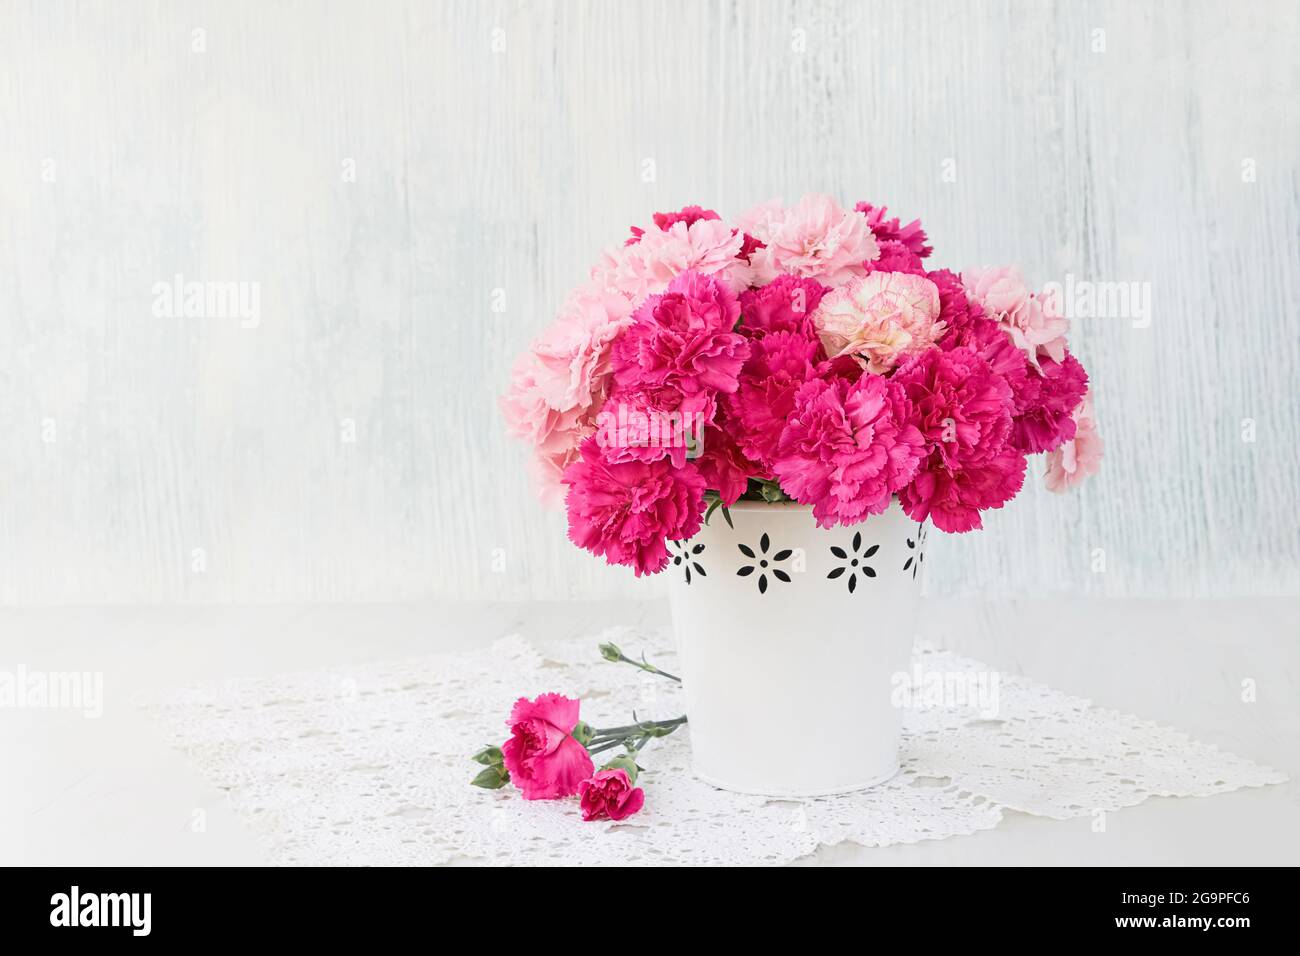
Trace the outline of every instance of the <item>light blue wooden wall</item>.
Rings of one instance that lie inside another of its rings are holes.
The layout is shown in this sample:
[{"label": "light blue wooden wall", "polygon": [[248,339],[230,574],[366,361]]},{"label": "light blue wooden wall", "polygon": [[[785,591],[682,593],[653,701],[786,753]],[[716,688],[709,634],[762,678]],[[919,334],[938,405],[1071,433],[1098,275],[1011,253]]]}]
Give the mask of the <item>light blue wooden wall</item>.
[{"label": "light blue wooden wall", "polygon": [[[789,2],[68,3],[45,0],[0,6],[0,603],[380,601],[437,597],[501,598],[642,595],[659,586],[599,566],[565,541],[561,519],[538,511],[523,474],[524,451],[503,437],[494,405],[510,364],[599,252],[652,212],[698,201],[733,215],[755,201],[817,189],[923,216],[941,265],[1019,262],[1034,280],[1142,281],[1152,292],[1152,323],[1100,318],[1076,322],[1074,345],[1092,372],[1108,453],[1103,476],[1069,499],[1032,488],[977,535],[933,543],[929,589],[936,593],[1256,594],[1300,591],[1300,183],[1297,178],[1300,17],[1293,3]],[[155,316],[153,286],[175,276],[260,283],[260,321]]]}]

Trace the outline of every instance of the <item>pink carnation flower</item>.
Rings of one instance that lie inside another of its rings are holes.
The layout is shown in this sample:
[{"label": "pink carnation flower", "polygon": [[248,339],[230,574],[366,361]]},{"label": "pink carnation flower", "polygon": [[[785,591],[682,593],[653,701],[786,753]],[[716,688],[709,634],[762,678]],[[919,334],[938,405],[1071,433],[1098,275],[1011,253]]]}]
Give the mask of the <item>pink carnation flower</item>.
[{"label": "pink carnation flower", "polygon": [[1085,371],[1076,358],[1067,351],[1059,363],[1048,357],[1041,357],[1038,372],[1031,372],[1029,378],[1030,390],[1014,420],[1012,440],[1016,447],[1023,451],[1033,453],[1051,451],[1075,436],[1075,420],[1071,417],[1087,390],[1088,379]]},{"label": "pink carnation flower", "polygon": [[1046,486],[1053,492],[1063,492],[1077,485],[1098,472],[1103,457],[1104,443],[1098,431],[1093,413],[1091,395],[1087,393],[1072,415],[1076,427],[1074,437],[1047,455],[1045,479]]},{"label": "pink carnation flower", "polygon": [[914,409],[912,418],[926,442],[926,456],[913,481],[899,492],[904,509],[915,521],[933,520],[936,527],[950,533],[982,528],[980,511],[1000,507],[1021,489],[1026,458],[1009,443],[1014,407],[1011,386],[971,349],[963,346],[950,351],[932,350],[922,353],[895,374],[891,381],[903,388]]},{"label": "pink carnation flower", "polygon": [[616,768],[597,771],[592,778],[582,783],[580,789],[580,803],[583,821],[592,821],[605,818],[615,821],[620,821],[638,812],[644,805],[644,790],[633,786],[626,769]]},{"label": "pink carnation flower", "polygon": [[549,504],[558,503],[558,475],[576,456],[579,443],[595,430],[595,418],[606,396],[611,371],[610,358],[612,343],[622,329],[631,323],[631,304],[622,296],[585,284],[568,296],[556,319],[534,342],[530,350],[516,362],[508,390],[500,405],[509,433],[530,443],[535,451],[533,473],[539,496]]},{"label": "pink carnation flower", "polygon": [[924,276],[926,272],[921,258],[897,241],[888,240],[880,242],[880,254],[878,258],[867,263],[867,272],[898,272]]},{"label": "pink carnation flower", "polygon": [[737,391],[726,399],[728,427],[745,455],[760,466],[758,477],[770,477],[782,431],[794,409],[795,395],[805,382],[817,375],[816,363],[820,347],[816,340],[793,331],[777,331],[751,342],[751,356],[742,370]]},{"label": "pink carnation flower", "polygon": [[[635,311],[632,324],[618,337],[612,352],[613,382],[609,405],[627,407],[660,423],[672,414],[693,416],[692,426],[710,424],[716,416],[716,394],[736,391],[737,377],[750,352],[747,340],[733,331],[741,311],[735,295],[713,278],[689,271],[671,281],[666,292],[649,298]],[[642,445],[624,448],[618,457],[637,457],[650,460],[670,453],[679,467],[684,460],[685,448]]]},{"label": "pink carnation flower", "polygon": [[604,558],[611,564],[633,566],[637,575],[661,571],[669,559],[665,540],[686,540],[700,529],[705,482],[692,463],[678,469],[665,457],[652,462],[634,461],[610,462],[594,436],[583,443],[580,458],[567,468],[562,479],[569,488],[566,501],[570,539],[578,546]]},{"label": "pink carnation flower", "polygon": [[742,323],[741,332],[751,338],[759,338],[770,332],[797,332],[810,338],[816,334],[811,318],[826,293],[830,290],[815,280],[791,275],[783,275],[761,287],[743,292],[740,296]]},{"label": "pink carnation flower", "polygon": [[873,233],[882,246],[888,242],[894,242],[919,259],[928,257],[933,249],[926,244],[927,238],[919,219],[901,227],[899,218],[885,219],[886,207],[875,207],[866,202],[858,202],[854,209],[864,214]]},{"label": "pink carnation flower", "polygon": [[749,477],[761,475],[761,466],[749,460],[732,438],[733,430],[726,424],[721,428],[709,426],[704,432],[703,453],[693,461],[707,488],[717,491],[724,505],[730,506],[747,491]]},{"label": "pink carnation flower", "polygon": [[740,256],[745,241],[743,234],[717,219],[701,218],[689,223],[684,218],[674,222],[666,230],[656,227],[645,230],[637,241],[629,245],[606,251],[591,273],[592,279],[604,288],[621,293],[635,302],[664,291],[674,278],[688,271],[714,276],[731,291],[738,292],[750,285],[753,271],[749,263]]},{"label": "pink carnation flower", "polygon": [[809,194],[788,210],[775,200],[752,209],[740,219],[740,227],[766,245],[750,257],[760,281],[770,281],[783,272],[817,279],[827,284],[837,284],[866,271],[864,263],[877,257],[879,248],[865,216],[857,211],[844,211],[829,195]]},{"label": "pink carnation flower", "polygon": [[898,272],[874,272],[855,278],[824,296],[812,318],[829,358],[850,354],[871,373],[886,374],[901,360],[931,347],[942,335],[945,327],[938,320],[940,309],[939,293],[935,284],[925,277]]},{"label": "pink carnation flower", "polygon": [[707,210],[697,205],[687,205],[677,212],[668,213],[658,212],[653,215],[653,220],[656,226],[661,230],[667,231],[678,222],[684,222],[688,227],[699,220],[717,220],[721,218],[715,210]]},{"label": "pink carnation flower", "polygon": [[1013,420],[1033,406],[1041,394],[1040,375],[1031,368],[1023,352],[1017,348],[998,324],[978,314],[967,314],[958,327],[946,334],[940,343],[940,348],[947,351],[966,346],[987,362],[994,372],[1006,380],[1012,391]]},{"label": "pink carnation flower", "polygon": [[549,408],[559,410],[586,409],[603,397],[603,391],[610,369],[609,355],[611,346],[618,333],[631,323],[632,304],[623,296],[604,291],[590,283],[577,288],[565,301],[556,319],[533,343],[532,354],[536,361],[536,385],[539,397]]},{"label": "pink carnation flower", "polygon": [[578,792],[583,781],[591,776],[594,766],[587,749],[571,735],[579,720],[580,701],[552,693],[539,695],[533,702],[521,697],[515,704],[507,723],[512,735],[501,747],[505,765],[511,780],[522,792],[525,799],[553,799],[570,796]]},{"label": "pink carnation flower", "polygon": [[1039,353],[1044,354],[1059,362],[1063,360],[1068,321],[1060,315],[1052,301],[1031,295],[1018,268],[1013,266],[966,270],[961,276],[967,292],[982,305],[984,312],[1010,335],[1015,345],[1025,352],[1030,362],[1036,366]]},{"label": "pink carnation flower", "polygon": [[912,409],[902,388],[876,375],[864,375],[854,383],[841,378],[809,380],[795,395],[793,415],[782,433],[773,468],[783,490],[798,501],[813,505],[813,514],[819,526],[849,525],[886,510],[893,494],[911,480],[925,451],[921,433],[908,421]]},{"label": "pink carnation flower", "polygon": [[[658,229],[666,231],[678,222],[684,222],[688,227],[695,222],[701,220],[717,220],[721,218],[718,213],[712,210],[708,210],[696,205],[689,205],[676,212],[667,213],[659,211],[653,215],[653,222]],[[626,240],[624,246],[638,243],[646,230],[636,226],[631,226],[631,237]]]}]

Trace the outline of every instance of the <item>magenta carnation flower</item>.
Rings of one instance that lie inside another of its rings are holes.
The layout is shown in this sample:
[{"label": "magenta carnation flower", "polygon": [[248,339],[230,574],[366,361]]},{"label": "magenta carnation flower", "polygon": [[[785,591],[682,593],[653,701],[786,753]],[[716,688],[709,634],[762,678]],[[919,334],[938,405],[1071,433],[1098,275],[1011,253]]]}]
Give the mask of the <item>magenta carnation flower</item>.
[{"label": "magenta carnation flower", "polygon": [[950,315],[955,316],[956,327],[949,330],[939,344],[945,350],[967,347],[987,361],[995,373],[1003,377],[1011,387],[1014,408],[1011,442],[1018,451],[1028,453],[1051,451],[1074,436],[1075,422],[1073,414],[1087,388],[1087,376],[1079,362],[1066,350],[1060,363],[1045,355],[1032,361],[999,323],[987,318],[978,303],[970,302],[968,311],[959,308],[959,291],[950,289],[948,301]]},{"label": "magenta carnation flower", "polygon": [[1011,385],[969,347],[960,347],[949,351],[933,350],[922,353],[897,372],[892,381],[903,388],[913,407],[913,420],[924,437],[927,454],[913,481],[899,492],[905,511],[918,522],[932,517],[936,527],[947,532],[962,532],[982,527],[980,511],[999,507],[1016,494],[1024,481],[1025,457],[1010,442],[1014,406]]},{"label": "magenta carnation flower", "polygon": [[880,254],[878,259],[866,263],[868,274],[875,272],[898,272],[924,276],[926,272],[921,258],[897,241],[880,242]]},{"label": "magenta carnation flower", "polygon": [[949,338],[960,335],[961,331],[976,319],[986,317],[983,309],[979,302],[969,298],[963,286],[960,276],[946,269],[927,272],[926,277],[935,284],[939,292],[940,306],[939,320],[943,322]]},{"label": "magenta carnation flower", "polygon": [[694,463],[707,488],[717,491],[724,505],[732,505],[747,491],[749,477],[761,475],[762,467],[747,458],[731,436],[734,431],[728,423],[721,427],[708,427],[704,434],[704,450]]},{"label": "magenta carnation flower", "polygon": [[905,226],[900,226],[900,218],[885,219],[886,207],[876,207],[866,202],[860,202],[855,205],[855,210],[864,214],[875,237],[881,245],[882,251],[886,242],[896,242],[909,252],[919,258],[929,257],[933,249],[926,244],[928,238],[917,219]]},{"label": "magenta carnation flower", "polygon": [[716,211],[704,209],[697,205],[689,205],[684,207],[679,211],[670,213],[658,212],[653,215],[653,221],[662,231],[668,231],[676,222],[684,222],[688,227],[698,221],[703,220],[717,220],[721,218]]},{"label": "magenta carnation flower", "polygon": [[581,458],[564,470],[563,481],[569,488],[566,501],[570,540],[582,548],[604,557],[610,564],[632,566],[637,576],[662,570],[669,560],[665,540],[686,540],[699,531],[706,483],[692,464],[677,469],[666,457],[652,462],[634,461],[610,462],[594,436],[581,445]]},{"label": "magenta carnation flower", "polygon": [[751,342],[751,356],[742,370],[738,390],[727,398],[728,426],[744,454],[760,466],[759,477],[770,477],[781,433],[794,407],[795,393],[810,379],[817,376],[816,364],[820,351],[819,342],[796,331],[777,331]]},{"label": "magenta carnation flower", "polygon": [[854,382],[841,378],[811,380],[799,389],[794,399],[794,411],[782,433],[773,468],[783,490],[798,501],[813,505],[813,515],[821,528],[852,524],[886,510],[893,494],[911,480],[924,453],[924,441],[918,429],[908,421],[912,408],[902,388],[879,376],[866,374]]},{"label": "magenta carnation flower", "polygon": [[1051,451],[1075,437],[1076,423],[1072,414],[1079,405],[1087,391],[1088,377],[1082,366],[1074,356],[1066,351],[1061,363],[1044,356],[1039,357],[1039,372],[1029,373],[1030,382],[1035,388],[1014,420],[1012,440],[1016,447],[1022,451],[1032,453]]},{"label": "magenta carnation flower", "polygon": [[997,323],[980,315],[968,315],[957,329],[945,335],[939,346],[946,351],[964,347],[969,348],[986,361],[995,373],[1003,377],[1011,387],[1014,410],[1013,415],[1019,415],[1037,399],[1040,389],[1038,373],[1031,368],[1023,353]]},{"label": "magenta carnation flower", "polygon": [[811,315],[817,308],[822,298],[830,289],[813,279],[786,274],[757,289],[748,290],[740,295],[742,322],[741,331],[750,338],[759,338],[768,333],[782,331],[799,333],[809,338],[815,337],[816,333],[811,321]]},{"label": "magenta carnation flower", "polygon": [[579,719],[580,701],[552,693],[545,693],[531,701],[525,698],[517,699],[507,723],[512,735],[501,747],[503,762],[510,775],[510,779],[522,792],[525,799],[557,799],[578,793],[584,781],[591,776],[595,768],[587,749],[572,736]]},{"label": "magenta carnation flower", "polygon": [[[690,416],[687,430],[696,433],[715,419],[717,394],[734,392],[738,384],[737,377],[750,352],[746,338],[732,331],[740,315],[738,299],[724,286],[711,277],[688,271],[672,281],[665,293],[650,297],[634,312],[632,322],[613,343],[611,362],[614,382],[605,411],[620,415],[629,408],[653,422],[675,415]],[[678,467],[684,462],[684,447],[677,445],[670,449],[655,444],[625,448],[622,457],[637,457],[649,460],[671,453]]]}]

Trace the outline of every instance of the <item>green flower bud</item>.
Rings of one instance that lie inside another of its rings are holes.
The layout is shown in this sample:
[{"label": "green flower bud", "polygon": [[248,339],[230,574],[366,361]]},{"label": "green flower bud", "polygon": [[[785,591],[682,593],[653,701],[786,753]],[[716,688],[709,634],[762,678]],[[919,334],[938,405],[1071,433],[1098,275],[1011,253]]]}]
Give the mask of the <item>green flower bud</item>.
[{"label": "green flower bud", "polygon": [[613,662],[617,662],[621,660],[623,655],[620,649],[612,643],[605,643],[598,646],[603,659]]},{"label": "green flower bud", "polygon": [[616,770],[620,769],[625,771],[631,785],[635,785],[637,778],[639,768],[633,759],[627,755],[623,755],[612,759],[601,768],[603,770]]},{"label": "green flower bud", "polygon": [[570,735],[581,744],[585,745],[590,742],[594,735],[592,728],[586,722],[579,720]]}]

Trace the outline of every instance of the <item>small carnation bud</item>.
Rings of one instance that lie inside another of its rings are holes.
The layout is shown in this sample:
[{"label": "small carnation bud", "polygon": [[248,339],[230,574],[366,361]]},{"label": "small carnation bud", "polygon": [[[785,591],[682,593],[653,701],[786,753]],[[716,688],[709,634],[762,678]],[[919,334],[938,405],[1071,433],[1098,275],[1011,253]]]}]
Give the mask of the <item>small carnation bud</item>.
[{"label": "small carnation bud", "polygon": [[613,662],[617,662],[621,660],[623,655],[620,649],[612,643],[605,643],[598,646],[603,659]]},{"label": "small carnation bud", "polygon": [[639,770],[638,766],[632,758],[624,755],[612,759],[601,768],[603,770],[622,770],[627,774],[629,785],[635,785]]}]

